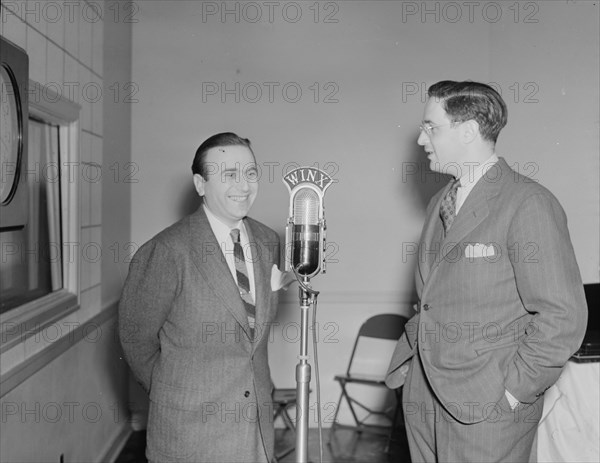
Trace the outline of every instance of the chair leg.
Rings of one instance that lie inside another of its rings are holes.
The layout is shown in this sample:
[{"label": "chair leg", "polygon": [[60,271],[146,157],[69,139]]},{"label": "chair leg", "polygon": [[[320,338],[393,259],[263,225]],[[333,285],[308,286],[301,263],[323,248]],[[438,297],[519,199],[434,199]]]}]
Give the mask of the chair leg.
[{"label": "chair leg", "polygon": [[[286,427],[286,430],[290,430],[295,433],[296,429],[295,425],[288,412],[288,408],[295,406],[295,403],[289,403],[284,406],[280,406],[277,410],[275,414],[274,421],[277,417],[281,417]],[[288,455],[295,450],[295,443],[280,452],[275,455],[275,460],[278,461]]]},{"label": "chair leg", "polygon": [[345,383],[341,383],[342,390],[342,394],[344,397],[348,405],[354,420],[357,428],[357,432],[361,433],[363,429],[360,429],[362,425],[362,424],[357,415],[353,405],[354,400],[349,396],[347,391],[346,388],[346,383],[344,382]]},{"label": "chair leg", "polygon": [[283,420],[286,425],[286,427],[294,431],[296,430],[296,428],[295,424],[292,420],[288,412],[288,408],[292,406],[295,406],[295,404],[291,404],[283,410],[281,416]]},{"label": "chair leg", "polygon": [[345,400],[348,406],[355,421],[357,428],[360,423],[353,407],[352,402],[346,390],[346,384],[347,383],[340,381],[340,385],[342,390],[339,397],[335,411],[330,429],[330,440],[332,434],[338,426],[338,416],[342,401]]},{"label": "chair leg", "polygon": [[338,414],[340,409],[343,396],[343,392],[341,392],[335,410],[330,428],[330,436],[337,426],[337,420]]}]

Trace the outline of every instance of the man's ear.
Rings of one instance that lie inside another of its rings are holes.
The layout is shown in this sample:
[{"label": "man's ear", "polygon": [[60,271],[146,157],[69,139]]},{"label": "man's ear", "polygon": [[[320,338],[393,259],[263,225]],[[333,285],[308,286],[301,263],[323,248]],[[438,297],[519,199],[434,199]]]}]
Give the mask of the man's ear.
[{"label": "man's ear", "polygon": [[478,136],[480,134],[479,129],[479,125],[477,121],[473,120],[470,120],[463,122],[463,139],[465,143],[470,143],[474,141]]},{"label": "man's ear", "polygon": [[199,174],[194,174],[193,176],[193,180],[195,188],[199,196],[203,197],[205,195],[204,186],[206,182],[206,180]]}]

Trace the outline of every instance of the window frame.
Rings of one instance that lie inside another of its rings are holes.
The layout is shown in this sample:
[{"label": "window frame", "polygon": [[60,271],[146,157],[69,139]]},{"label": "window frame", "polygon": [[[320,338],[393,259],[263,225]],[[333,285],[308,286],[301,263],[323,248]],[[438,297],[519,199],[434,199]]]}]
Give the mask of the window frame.
[{"label": "window frame", "polygon": [[[62,254],[63,288],[8,311],[0,315],[0,355],[57,321],[80,308],[79,245],[80,239],[79,199],[80,167],[80,152],[79,148],[80,132],[79,121],[81,106],[74,102],[65,98],[52,89],[29,79],[29,117],[34,117],[48,123],[59,126],[61,167],[76,165],[74,178],[61,182],[60,189],[62,237],[63,250]],[[71,254],[75,249],[75,255]]]}]

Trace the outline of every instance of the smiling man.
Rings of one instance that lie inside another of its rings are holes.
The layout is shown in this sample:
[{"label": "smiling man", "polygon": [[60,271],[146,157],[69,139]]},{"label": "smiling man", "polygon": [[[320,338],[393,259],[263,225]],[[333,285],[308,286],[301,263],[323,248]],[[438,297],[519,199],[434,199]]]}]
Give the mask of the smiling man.
[{"label": "smiling man", "polygon": [[512,170],[495,149],[498,136],[507,121],[507,108],[500,95],[488,85],[475,82],[441,81],[429,88],[418,142],[427,154],[431,169],[454,177],[429,203],[420,242],[416,272],[417,312],[409,321],[393,355],[386,380],[388,387],[397,388],[404,384],[403,403],[412,462],[527,462],[543,406],[543,394],[558,378],[566,362],[580,346],[586,327],[587,312],[582,283],[569,235],[565,213],[554,196],[540,184]]},{"label": "smiling man", "polygon": [[258,174],[255,157],[248,140],[231,133],[222,133],[210,137],[198,148],[192,166],[194,186],[204,202],[196,212],[161,232],[140,248],[132,261],[119,308],[120,333],[123,350],[135,376],[150,396],[146,454],[150,462],[225,462],[252,463],[273,461],[274,434],[271,394],[272,388],[267,353],[270,326],[276,315],[277,293],[271,286],[271,274],[279,263],[279,237],[273,230],[247,216],[258,192]]}]

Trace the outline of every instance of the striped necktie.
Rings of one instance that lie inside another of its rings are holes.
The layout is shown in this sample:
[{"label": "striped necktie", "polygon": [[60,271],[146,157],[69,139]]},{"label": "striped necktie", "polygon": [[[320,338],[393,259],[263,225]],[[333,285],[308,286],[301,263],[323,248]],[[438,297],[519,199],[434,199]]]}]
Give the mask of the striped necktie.
[{"label": "striped necktie", "polygon": [[440,216],[442,220],[444,228],[445,234],[447,234],[456,216],[456,207],[457,191],[460,186],[460,180],[456,179],[444,197],[441,203],[440,208]]},{"label": "striped necktie", "polygon": [[242,247],[240,243],[240,230],[236,228],[231,230],[230,234],[234,245],[234,259],[236,271],[236,278],[240,294],[247,312],[248,322],[251,329],[253,329],[255,324],[255,305],[254,300],[250,291],[250,283],[246,264]]}]

